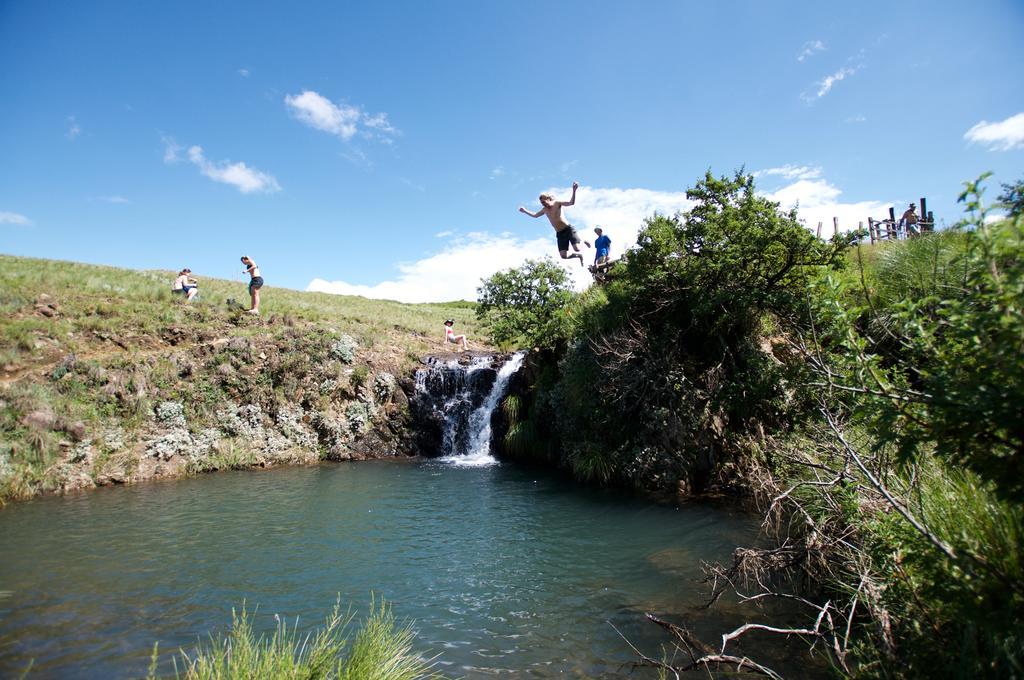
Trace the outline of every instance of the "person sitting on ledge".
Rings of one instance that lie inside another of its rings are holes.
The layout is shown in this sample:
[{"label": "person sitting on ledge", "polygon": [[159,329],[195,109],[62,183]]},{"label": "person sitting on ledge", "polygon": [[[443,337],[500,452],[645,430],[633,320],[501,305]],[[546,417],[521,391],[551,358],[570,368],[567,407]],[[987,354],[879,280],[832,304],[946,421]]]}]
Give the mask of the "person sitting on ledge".
[{"label": "person sitting on ledge", "polygon": [[195,279],[191,277],[191,271],[188,267],[179,272],[172,285],[172,294],[186,295],[186,303],[191,301],[198,295],[198,285]]},{"label": "person sitting on ledge", "polygon": [[457,345],[461,343],[463,352],[469,350],[466,335],[456,335],[453,330],[454,319],[449,319],[444,322],[445,330],[444,344],[452,343]]}]

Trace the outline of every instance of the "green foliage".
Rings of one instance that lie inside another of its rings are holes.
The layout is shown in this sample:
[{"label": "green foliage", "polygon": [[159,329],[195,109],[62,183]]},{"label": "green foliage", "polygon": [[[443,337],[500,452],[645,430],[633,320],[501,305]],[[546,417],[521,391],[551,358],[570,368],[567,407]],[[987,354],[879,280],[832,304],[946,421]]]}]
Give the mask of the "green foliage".
[{"label": "green foliage", "polygon": [[[415,678],[436,677],[431,670],[432,664],[413,652],[414,633],[409,625],[398,625],[390,608],[384,601],[372,601],[366,619],[350,641],[348,630],[354,618],[354,613],[341,611],[339,598],[321,628],[302,636],[279,617],[273,636],[256,635],[251,618],[244,605],[239,613],[232,611],[232,627],[228,633],[211,639],[191,653],[181,650],[184,672],[175,671],[175,677],[190,680],[225,680],[239,678],[250,680],[276,680],[280,678],[299,680],[411,680]],[[157,679],[157,649],[155,648],[148,678]]]},{"label": "green foliage", "polygon": [[335,359],[347,364],[351,364],[355,357],[355,351],[358,345],[354,338],[346,334],[342,334],[338,339],[333,342],[330,347],[330,356]]},{"label": "green foliage", "polygon": [[[914,487],[914,511],[928,520],[929,528],[961,557],[955,561],[936,552],[928,542],[896,513],[874,513],[860,517],[867,553],[878,572],[889,576],[880,602],[891,614],[901,648],[902,675],[909,677],[947,676],[951,667],[957,677],[1013,677],[1024,671],[1024,529],[1024,514],[1019,506],[1001,501],[988,486],[971,473],[949,470],[931,460],[920,465]],[[860,652],[865,662],[878,657],[878,651],[862,644]]]},{"label": "green foliage", "polygon": [[715,177],[709,172],[686,194],[696,204],[688,213],[672,216],[656,215],[647,220],[627,261],[619,265],[610,284],[582,296],[573,308],[572,340],[559,364],[559,381],[550,394],[563,440],[575,442],[565,453],[565,462],[583,478],[599,480],[627,477],[631,483],[672,487],[680,476],[700,485],[731,444],[724,433],[741,434],[761,424],[778,425],[786,418],[781,368],[761,347],[760,333],[768,318],[790,319],[802,314],[807,281],[817,269],[840,265],[844,243],[822,243],[797,221],[795,213],[781,211],[777,204],[755,194],[752,176]]},{"label": "green foliage", "polygon": [[[1005,498],[1024,501],[1024,297],[1024,224],[1020,218],[993,225],[986,224],[979,183],[971,182],[962,196],[970,214],[954,234],[923,235],[900,256],[892,258],[897,266],[878,268],[880,296],[865,288],[857,290],[833,279],[825,279],[814,296],[819,336],[830,353],[832,383],[840,383],[850,406],[875,437],[876,448],[893,443],[903,461],[912,462],[930,450],[951,464],[968,466]],[[905,298],[893,293],[903,278]]]},{"label": "green foliage", "polygon": [[1012,184],[1002,184],[1003,193],[998,197],[999,205],[1007,209],[1009,218],[1014,218],[1024,214],[1024,178]]},{"label": "green foliage", "polygon": [[568,276],[564,269],[550,259],[529,260],[519,267],[498,272],[482,282],[478,290],[477,318],[486,325],[494,342],[499,345],[553,347],[565,337],[567,322],[566,310],[574,297]]}]

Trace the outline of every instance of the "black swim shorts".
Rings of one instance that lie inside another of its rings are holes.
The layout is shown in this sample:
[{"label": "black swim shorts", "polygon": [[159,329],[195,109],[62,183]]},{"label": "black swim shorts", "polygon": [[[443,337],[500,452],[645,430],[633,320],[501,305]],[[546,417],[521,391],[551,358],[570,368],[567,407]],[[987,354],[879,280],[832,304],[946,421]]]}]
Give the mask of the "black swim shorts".
[{"label": "black swim shorts", "polygon": [[559,251],[565,251],[569,249],[570,243],[578,244],[580,243],[580,239],[575,229],[570,225],[556,232],[556,237]]},{"label": "black swim shorts", "polygon": [[264,282],[263,278],[259,276],[252,278],[249,285],[249,291],[258,290],[263,286]]}]

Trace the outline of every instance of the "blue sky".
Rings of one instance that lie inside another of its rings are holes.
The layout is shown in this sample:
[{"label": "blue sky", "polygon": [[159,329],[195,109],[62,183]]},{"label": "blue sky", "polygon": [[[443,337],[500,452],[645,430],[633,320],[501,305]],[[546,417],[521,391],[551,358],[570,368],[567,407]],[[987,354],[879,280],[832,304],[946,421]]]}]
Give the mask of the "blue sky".
[{"label": "blue sky", "polygon": [[681,192],[708,168],[723,174],[742,166],[757,173],[760,189],[787,205],[798,200],[809,224],[838,215],[846,228],[924,195],[938,218],[955,222],[960,181],[994,170],[990,194],[1024,174],[1024,2],[811,2],[380,2],[376,3],[140,2],[54,3],[0,0],[0,252],[145,268],[192,268],[198,276],[239,277],[243,252],[258,261],[269,286],[322,289],[412,300],[471,298],[480,277],[534,255],[557,254],[551,226],[517,213],[519,204],[536,210],[540,190],[565,193],[574,179],[583,187],[566,216],[583,232],[600,223],[613,238],[613,253],[630,243],[645,215],[687,207]]}]

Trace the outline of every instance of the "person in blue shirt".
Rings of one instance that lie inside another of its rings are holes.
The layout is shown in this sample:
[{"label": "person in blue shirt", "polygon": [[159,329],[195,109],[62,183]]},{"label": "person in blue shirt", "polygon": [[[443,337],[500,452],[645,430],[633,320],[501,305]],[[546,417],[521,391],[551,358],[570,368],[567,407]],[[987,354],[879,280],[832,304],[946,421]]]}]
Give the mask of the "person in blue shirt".
[{"label": "person in blue shirt", "polygon": [[608,263],[611,241],[609,237],[603,234],[603,229],[597,226],[594,230],[597,235],[594,245],[595,249],[595,268]]}]

